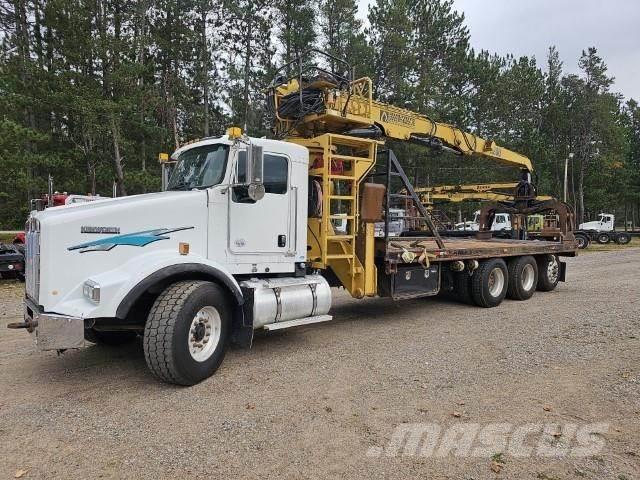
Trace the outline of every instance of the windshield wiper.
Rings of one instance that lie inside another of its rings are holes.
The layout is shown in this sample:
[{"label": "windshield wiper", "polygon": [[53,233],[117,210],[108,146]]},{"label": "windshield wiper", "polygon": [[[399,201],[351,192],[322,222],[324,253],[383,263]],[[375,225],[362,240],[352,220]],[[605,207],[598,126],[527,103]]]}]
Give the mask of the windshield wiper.
[{"label": "windshield wiper", "polygon": [[190,189],[188,184],[186,182],[182,181],[177,183],[170,188],[168,188],[169,191],[178,190],[185,190],[185,191]]}]

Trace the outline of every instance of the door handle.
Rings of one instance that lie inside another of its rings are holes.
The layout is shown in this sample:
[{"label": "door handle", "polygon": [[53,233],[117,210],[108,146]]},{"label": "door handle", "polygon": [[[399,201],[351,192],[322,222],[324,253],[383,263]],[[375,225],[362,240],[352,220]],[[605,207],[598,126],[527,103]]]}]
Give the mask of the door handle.
[{"label": "door handle", "polygon": [[278,247],[285,247],[286,245],[286,235],[278,235]]}]

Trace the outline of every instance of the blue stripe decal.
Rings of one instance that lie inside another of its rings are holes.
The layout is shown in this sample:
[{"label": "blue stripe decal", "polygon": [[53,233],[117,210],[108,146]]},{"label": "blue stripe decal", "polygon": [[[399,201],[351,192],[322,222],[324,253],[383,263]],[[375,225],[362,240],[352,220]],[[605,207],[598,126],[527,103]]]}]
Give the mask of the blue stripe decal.
[{"label": "blue stripe decal", "polygon": [[93,251],[108,251],[119,245],[143,247],[147,245],[161,240],[165,240],[170,238],[167,234],[179,231],[195,228],[193,227],[183,227],[170,229],[168,228],[163,228],[138,232],[128,234],[113,236],[73,246],[68,248],[69,251],[78,250],[82,253]]}]

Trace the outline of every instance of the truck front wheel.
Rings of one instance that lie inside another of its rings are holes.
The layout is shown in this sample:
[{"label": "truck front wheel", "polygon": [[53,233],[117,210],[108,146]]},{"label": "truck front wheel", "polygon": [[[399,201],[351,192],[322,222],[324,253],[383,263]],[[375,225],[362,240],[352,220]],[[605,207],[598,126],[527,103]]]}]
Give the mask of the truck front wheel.
[{"label": "truck front wheel", "polygon": [[203,281],[181,281],[170,286],[154,301],[145,326],[143,347],[146,361],[149,368],[156,377],[166,382],[183,385],[193,385],[212,375],[219,367],[226,353],[231,326],[231,306],[223,289],[214,283]]},{"label": "truck front wheel", "polygon": [[538,275],[538,270],[537,263],[532,256],[524,256],[522,257],[516,257],[510,260],[508,266],[509,276],[507,296],[512,299],[519,300],[527,300],[533,295],[537,287]]},{"label": "truck front wheel", "polygon": [[497,258],[487,260],[482,262],[471,278],[471,293],[474,303],[480,307],[489,308],[499,305],[503,300],[507,293],[508,283],[508,272],[506,264],[502,259]]}]

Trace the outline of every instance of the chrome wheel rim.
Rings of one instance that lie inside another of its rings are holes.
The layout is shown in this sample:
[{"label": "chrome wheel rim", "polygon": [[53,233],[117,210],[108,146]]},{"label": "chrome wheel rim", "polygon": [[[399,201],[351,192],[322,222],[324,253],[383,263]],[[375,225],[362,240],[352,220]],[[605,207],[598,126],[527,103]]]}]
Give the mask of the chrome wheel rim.
[{"label": "chrome wheel rim", "polygon": [[194,317],[189,328],[188,343],[189,352],[192,358],[198,362],[203,362],[209,359],[216,349],[220,340],[221,332],[221,318],[217,308],[210,306],[205,306],[198,311]]},{"label": "chrome wheel rim", "polygon": [[555,256],[554,256],[547,266],[547,276],[549,281],[553,283],[555,283],[558,277],[559,270],[559,266]]},{"label": "chrome wheel rim", "polygon": [[529,263],[525,265],[525,266],[522,272],[522,287],[524,291],[529,291],[533,288],[535,279],[535,272],[533,266]]},{"label": "chrome wheel rim", "polygon": [[490,272],[488,280],[489,294],[493,297],[499,297],[502,292],[504,287],[505,279],[504,273],[501,268],[496,267]]}]

